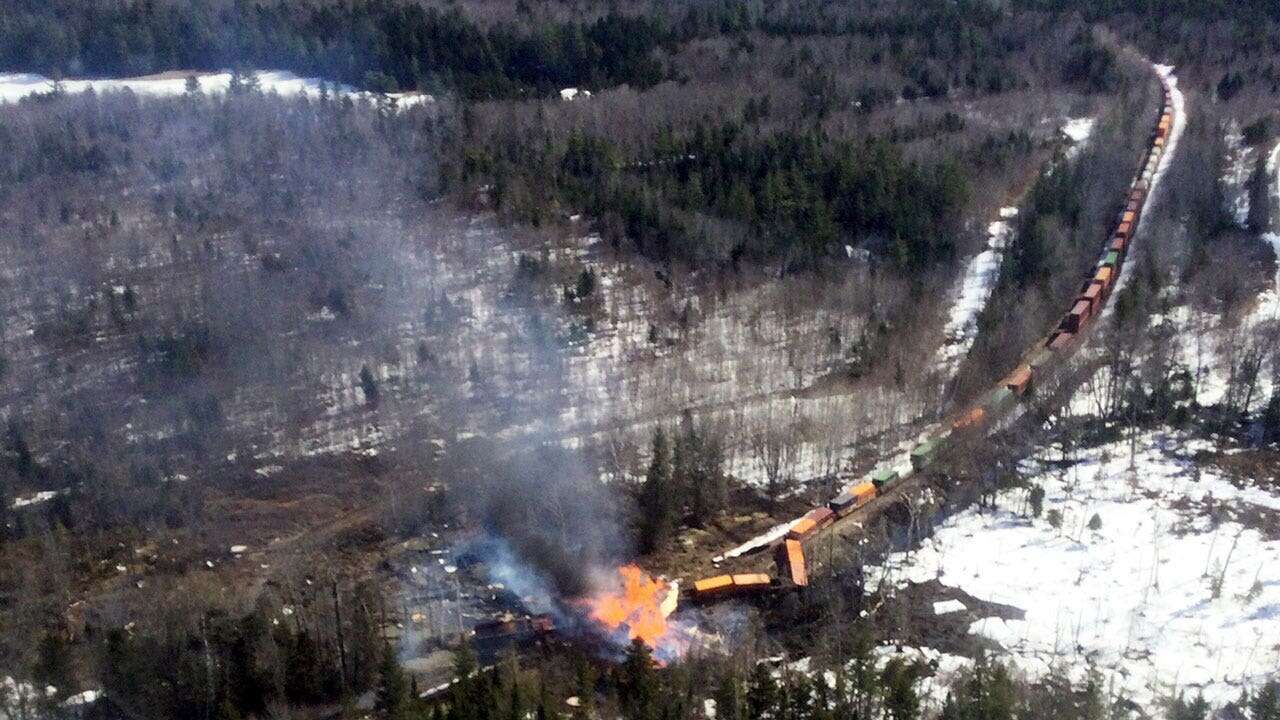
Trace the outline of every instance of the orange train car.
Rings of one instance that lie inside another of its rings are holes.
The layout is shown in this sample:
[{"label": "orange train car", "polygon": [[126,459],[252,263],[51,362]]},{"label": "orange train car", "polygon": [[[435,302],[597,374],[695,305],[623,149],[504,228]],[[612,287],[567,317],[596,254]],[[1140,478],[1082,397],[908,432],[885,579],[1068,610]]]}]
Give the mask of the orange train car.
[{"label": "orange train car", "polygon": [[1132,231],[1132,224],[1127,221],[1121,221],[1117,227],[1114,236],[1118,238],[1123,238],[1127,240],[1130,236]]},{"label": "orange train car", "polygon": [[1098,267],[1093,277],[1093,281],[1102,284],[1105,292],[1109,293],[1112,282],[1114,278],[1114,269],[1108,266]]},{"label": "orange train car", "polygon": [[774,555],[778,568],[779,574],[794,586],[803,587],[809,585],[802,546],[799,541],[788,539],[778,545]]},{"label": "orange train car", "polygon": [[834,513],[827,507],[823,506],[810,511],[794,523],[785,537],[801,541],[835,521]]},{"label": "orange train car", "polygon": [[1015,394],[1020,396],[1026,393],[1032,382],[1032,372],[1029,365],[1023,364],[1015,369],[1011,374],[1002,381],[1002,384]]},{"label": "orange train car", "polygon": [[982,426],[985,419],[986,413],[985,409],[981,407],[976,407],[971,409],[964,415],[953,422],[951,427],[955,431],[963,431],[976,429]]},{"label": "orange train car", "polygon": [[695,599],[717,598],[759,590],[767,589],[772,586],[772,580],[767,574],[759,573],[748,573],[750,574],[722,575],[695,580],[692,592]]}]

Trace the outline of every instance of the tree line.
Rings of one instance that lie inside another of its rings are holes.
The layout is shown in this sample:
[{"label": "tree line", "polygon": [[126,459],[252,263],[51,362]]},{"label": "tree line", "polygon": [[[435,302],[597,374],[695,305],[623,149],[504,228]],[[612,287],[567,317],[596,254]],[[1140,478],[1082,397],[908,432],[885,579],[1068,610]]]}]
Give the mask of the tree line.
[{"label": "tree line", "polygon": [[[966,173],[952,157],[932,162],[908,160],[899,147],[885,138],[832,138],[819,129],[783,130],[769,134],[756,133],[737,121],[700,124],[688,132],[659,131],[647,144],[653,159],[628,161],[622,149],[608,138],[574,130],[562,143],[543,137],[510,138],[464,153],[462,175],[471,179],[492,177],[496,204],[519,220],[540,225],[557,207],[584,211],[598,219],[606,237],[619,245],[625,240],[654,261],[737,266],[740,261],[781,262],[787,269],[820,269],[844,254],[844,244],[866,248],[903,271],[919,269],[953,258],[954,238],[970,193]],[[739,230],[726,232],[720,220]]]},{"label": "tree line", "polygon": [[539,95],[567,86],[598,87],[625,83],[645,88],[664,77],[664,70],[653,51],[672,36],[659,20],[611,13],[590,22],[549,22],[525,29],[504,23],[484,28],[455,8],[443,10],[401,0],[364,0],[337,4],[272,2],[251,4],[218,0],[123,2],[57,2],[38,6],[9,0],[0,14],[0,65],[9,70],[75,75],[140,75],[169,70],[214,70],[245,65],[286,69],[379,91],[454,88],[470,99]]}]

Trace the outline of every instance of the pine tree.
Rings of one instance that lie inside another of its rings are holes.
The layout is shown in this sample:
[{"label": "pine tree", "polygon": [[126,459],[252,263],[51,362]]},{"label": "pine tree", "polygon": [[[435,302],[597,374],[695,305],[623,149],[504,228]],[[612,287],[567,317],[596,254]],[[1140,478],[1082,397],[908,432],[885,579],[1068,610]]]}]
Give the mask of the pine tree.
[{"label": "pine tree", "polygon": [[650,720],[657,717],[657,681],[654,661],[647,645],[639,638],[632,640],[626,651],[624,660],[619,672],[619,701],[627,720]]},{"label": "pine tree", "polygon": [[772,715],[779,702],[779,696],[778,687],[769,668],[762,663],[757,663],[754,669],[747,688],[745,704],[748,718],[762,718]]},{"label": "pine tree", "polygon": [[481,717],[484,711],[485,703],[481,690],[480,679],[477,675],[477,666],[475,657],[469,644],[464,642],[454,654],[454,672],[455,682],[450,689],[449,713],[451,720],[472,720]]},{"label": "pine tree", "polygon": [[1280,681],[1273,680],[1268,682],[1249,700],[1248,705],[1250,712],[1250,720],[1280,720]]},{"label": "pine tree", "polygon": [[383,658],[380,666],[376,697],[376,709],[388,720],[403,720],[408,717],[409,702],[408,695],[408,682],[391,646],[387,645],[384,649]]},{"label": "pine tree", "polygon": [[643,553],[651,553],[665,546],[673,530],[673,512],[671,456],[665,432],[659,427],[654,434],[651,462],[639,497],[640,523],[640,546]]},{"label": "pine tree", "polygon": [[366,404],[371,407],[377,407],[380,398],[378,386],[373,374],[368,365],[363,365],[359,374],[359,380],[361,388],[364,394]]},{"label": "pine tree", "polygon": [[40,641],[37,651],[37,660],[33,672],[33,677],[39,687],[52,686],[57,688],[60,696],[65,696],[73,684],[73,674],[70,654],[67,644],[61,634],[56,632],[49,632]]},{"label": "pine tree", "polygon": [[893,657],[881,673],[884,695],[884,704],[886,713],[891,720],[913,720],[919,716],[920,700],[915,688],[917,670],[903,661],[900,657]]}]

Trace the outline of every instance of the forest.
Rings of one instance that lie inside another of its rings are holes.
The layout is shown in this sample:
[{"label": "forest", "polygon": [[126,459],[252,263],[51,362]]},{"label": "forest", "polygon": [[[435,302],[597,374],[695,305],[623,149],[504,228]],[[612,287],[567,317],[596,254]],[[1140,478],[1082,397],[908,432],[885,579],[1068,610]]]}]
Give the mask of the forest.
[{"label": "forest", "polygon": [[[1130,502],[1145,502],[1137,447],[1167,431],[1179,471],[1266,494],[1280,428],[1275,322],[1260,320],[1275,269],[1265,238],[1273,220],[1276,9],[1259,2],[978,0],[644,0],[637,2],[530,0],[0,0],[0,69],[65,79],[173,73],[173,93],[69,92],[61,83],[0,108],[0,718],[270,718],[739,720],[1129,718],[1280,720],[1280,685],[1159,687],[1154,700],[1126,688],[1078,637],[1053,647],[1051,669],[1032,677],[1022,646],[1050,604],[977,597],[943,574],[939,539],[952,521],[976,516],[1093,558],[1119,520],[1094,495],[1053,497],[1128,444]],[[769,552],[738,551],[879,469],[1005,377],[1076,297],[1148,145],[1161,87],[1151,63],[1176,63],[1190,117],[1107,321],[1078,362],[1034,388],[1025,414],[986,437],[969,438],[859,529],[812,544],[810,586],[790,587]],[[597,589],[594,572],[628,562],[685,588],[680,607],[710,642],[671,661],[645,645],[561,628],[492,652],[483,633]],[[1235,547],[1268,542],[1273,513],[1208,493],[1180,498],[1177,538],[1213,532],[1202,580],[1214,595],[1188,610],[1269,602],[1270,568],[1220,594]],[[705,605],[689,594],[693,579],[739,570],[769,574],[770,594]],[[315,93],[272,92],[253,73],[278,69],[325,81]],[[901,553],[939,566],[900,584],[886,560]],[[200,86],[199,72],[233,70],[226,93]],[[966,304],[973,311],[971,335],[949,329]],[[1264,646],[1250,677],[1275,674]],[[988,621],[1024,637],[981,635]]]}]

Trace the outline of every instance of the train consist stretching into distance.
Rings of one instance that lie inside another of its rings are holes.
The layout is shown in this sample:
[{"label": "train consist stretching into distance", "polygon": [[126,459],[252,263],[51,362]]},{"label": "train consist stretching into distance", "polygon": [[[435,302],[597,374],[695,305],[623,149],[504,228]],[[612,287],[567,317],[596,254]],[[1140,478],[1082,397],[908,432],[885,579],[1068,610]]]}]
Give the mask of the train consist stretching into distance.
[{"label": "train consist stretching into distance", "polygon": [[1025,355],[1022,362],[1006,377],[974,403],[925,436],[910,452],[910,469],[881,468],[843,490],[837,496],[792,522],[784,538],[774,543],[774,555],[780,575],[777,580],[764,573],[720,575],[695,581],[689,595],[696,600],[709,600],[781,587],[801,587],[808,584],[803,546],[813,535],[847,516],[930,465],[941,451],[960,437],[983,433],[1012,411],[1033,386],[1033,382],[1073,352],[1080,338],[1102,311],[1118,283],[1125,258],[1173,128],[1172,88],[1169,79],[1162,76],[1163,103],[1144,163],[1127,192],[1124,205],[1107,240],[1102,257],[1058,325]]}]

